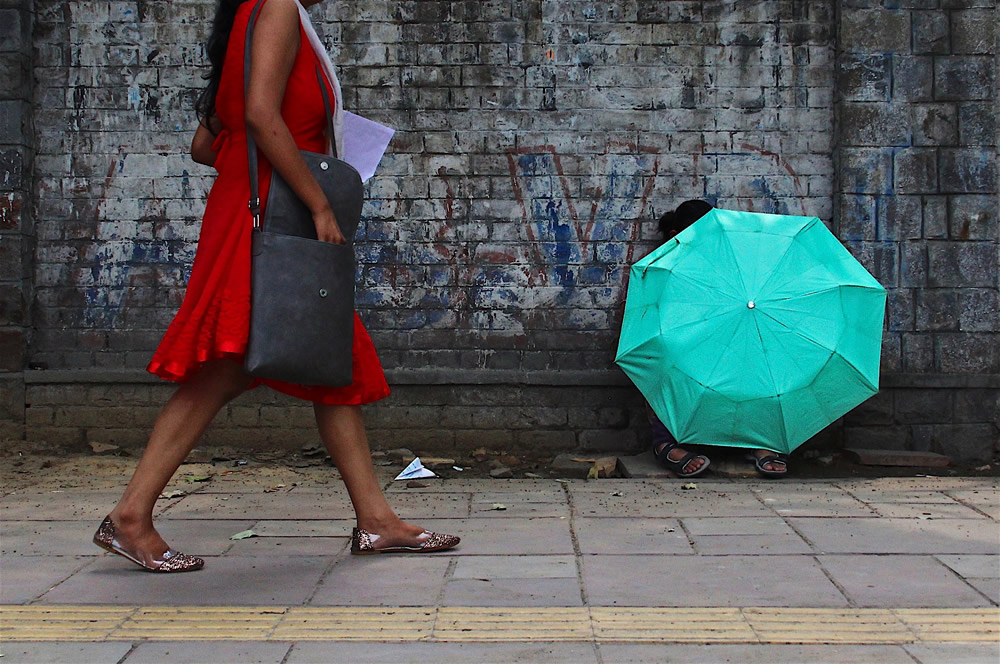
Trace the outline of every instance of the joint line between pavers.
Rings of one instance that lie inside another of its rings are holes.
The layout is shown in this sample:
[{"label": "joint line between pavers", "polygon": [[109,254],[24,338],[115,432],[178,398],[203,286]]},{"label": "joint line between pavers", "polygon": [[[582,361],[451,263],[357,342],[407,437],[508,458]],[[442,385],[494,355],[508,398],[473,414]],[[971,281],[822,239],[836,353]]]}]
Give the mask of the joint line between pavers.
[{"label": "joint line between pavers", "polygon": [[574,555],[574,559],[578,588],[583,606],[589,606],[589,600],[585,584],[583,580],[582,565],[582,553],[576,528],[576,523],[577,511],[568,484],[560,484],[568,508],[569,520],[568,526]]},{"label": "joint line between pavers", "polygon": [[739,613],[740,617],[750,631],[753,635],[755,640],[759,644],[763,642],[761,635],[752,621],[744,608],[740,608]]},{"label": "joint line between pavers", "polygon": [[938,556],[943,554],[938,554],[930,556],[956,577],[965,585],[984,599],[990,604],[994,604],[994,600],[988,595],[977,587],[969,582],[964,576],[960,574],[950,566],[940,560]]},{"label": "joint line between pavers", "polygon": [[911,635],[914,640],[914,643],[927,643],[922,637],[918,629],[915,629],[914,625],[911,625],[904,615],[899,613],[898,609],[888,609],[895,616]]},{"label": "joint line between pavers", "polygon": [[989,514],[979,508],[979,507],[972,503],[951,495],[953,492],[961,489],[952,489],[950,490],[941,490],[940,492],[958,503],[984,516],[992,521],[996,520]]}]

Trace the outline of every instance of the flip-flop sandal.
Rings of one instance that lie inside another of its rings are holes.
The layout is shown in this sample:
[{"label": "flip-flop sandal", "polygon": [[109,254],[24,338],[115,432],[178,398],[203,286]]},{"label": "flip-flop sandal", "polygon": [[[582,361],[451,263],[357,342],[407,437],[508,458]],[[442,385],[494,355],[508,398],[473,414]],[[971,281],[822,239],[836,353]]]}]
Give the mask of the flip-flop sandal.
[{"label": "flip-flop sandal", "polygon": [[[669,452],[678,447],[678,442],[665,444],[658,452],[655,445],[653,448],[654,457],[668,468],[673,473],[680,478],[690,478],[699,475],[709,468],[710,461],[706,456],[693,453],[687,453],[681,460],[674,460],[669,458]],[[683,470],[692,459],[703,459],[703,465],[693,472],[685,473]]]},{"label": "flip-flop sandal", "polygon": [[[758,472],[765,477],[772,478],[777,478],[784,477],[787,473],[787,461],[780,455],[775,454],[763,456],[759,458],[755,455],[751,453],[748,457],[753,461]],[[775,464],[781,464],[782,470],[769,470],[763,467],[768,463]]]}]

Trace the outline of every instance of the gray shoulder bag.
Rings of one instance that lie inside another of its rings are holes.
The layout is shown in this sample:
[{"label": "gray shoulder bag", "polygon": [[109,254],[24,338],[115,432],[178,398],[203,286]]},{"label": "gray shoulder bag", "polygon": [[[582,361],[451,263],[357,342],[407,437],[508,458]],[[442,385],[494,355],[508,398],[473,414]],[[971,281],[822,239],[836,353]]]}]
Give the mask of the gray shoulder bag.
[{"label": "gray shoulder bag", "polygon": [[[337,158],[331,104],[322,72],[317,65],[316,74],[323,97],[334,156],[300,151],[309,169],[326,194],[347,244],[339,245],[318,241],[312,214],[275,170],[272,174],[266,212],[261,224],[258,178],[257,146],[248,130],[247,139],[251,198],[248,204],[253,215],[250,329],[244,368],[253,376],[307,385],[339,387],[352,384],[355,261],[353,243],[363,204],[363,187],[360,175],[352,166]],[[244,93],[246,98],[250,75],[251,43],[254,25],[264,0],[257,0],[247,27],[244,60]]]}]

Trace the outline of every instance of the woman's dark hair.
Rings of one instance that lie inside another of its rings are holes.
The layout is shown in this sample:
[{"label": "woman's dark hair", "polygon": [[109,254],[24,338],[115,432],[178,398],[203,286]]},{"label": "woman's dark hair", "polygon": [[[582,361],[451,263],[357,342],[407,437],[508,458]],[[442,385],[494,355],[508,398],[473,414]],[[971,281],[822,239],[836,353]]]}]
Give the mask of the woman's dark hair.
[{"label": "woman's dark hair", "polygon": [[665,236],[669,236],[671,232],[678,234],[713,209],[712,205],[702,199],[686,200],[678,206],[676,211],[664,213],[659,220],[659,231]]},{"label": "woman's dark hair", "polygon": [[223,64],[231,31],[238,8],[248,0],[220,0],[217,7],[210,34],[205,48],[211,67],[210,71],[202,77],[209,81],[197,100],[195,106],[196,112],[199,118],[205,126],[210,126],[208,121],[215,112],[215,103],[221,77]]}]

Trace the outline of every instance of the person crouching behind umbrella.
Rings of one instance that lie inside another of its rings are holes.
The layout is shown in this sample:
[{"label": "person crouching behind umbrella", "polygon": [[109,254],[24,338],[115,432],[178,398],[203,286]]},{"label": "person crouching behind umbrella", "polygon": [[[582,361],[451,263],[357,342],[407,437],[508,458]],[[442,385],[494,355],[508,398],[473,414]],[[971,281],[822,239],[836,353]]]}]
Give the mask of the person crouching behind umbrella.
[{"label": "person crouching behind umbrella", "polygon": [[[646,410],[651,432],[654,457],[677,476],[683,478],[689,478],[700,474],[709,468],[710,461],[706,456],[690,452],[683,448],[655,414],[647,401]],[[663,242],[667,242],[712,210],[714,206],[703,200],[698,199],[686,201],[680,204],[675,211],[664,213],[659,220],[659,229],[663,238]],[[766,477],[783,477],[787,472],[787,464],[784,458],[767,449],[753,449],[748,455],[748,459],[752,459],[758,471]]]}]

